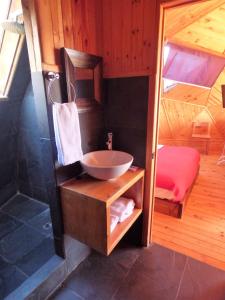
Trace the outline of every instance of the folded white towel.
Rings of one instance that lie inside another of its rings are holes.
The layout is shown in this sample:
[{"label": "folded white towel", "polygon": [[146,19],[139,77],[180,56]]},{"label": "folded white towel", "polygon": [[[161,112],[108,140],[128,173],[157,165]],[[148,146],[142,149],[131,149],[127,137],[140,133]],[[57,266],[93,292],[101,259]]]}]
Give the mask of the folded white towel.
[{"label": "folded white towel", "polygon": [[119,217],[114,215],[110,215],[110,232],[112,233],[119,221]]},{"label": "folded white towel", "polygon": [[62,103],[64,104],[56,103],[53,104],[53,119],[55,135],[58,157],[58,162],[62,165],[68,165],[80,160],[83,158],[83,154],[81,146],[81,141],[79,121],[78,112],[75,102],[71,102],[69,103]]},{"label": "folded white towel", "polygon": [[135,208],[135,204],[134,200],[123,197],[121,197],[118,199],[111,205],[110,210],[110,214],[119,217],[119,222],[122,222],[130,216],[133,212],[134,206]]},{"label": "folded white towel", "polygon": [[121,197],[117,199],[112,205],[112,207],[117,208],[115,209],[126,210],[133,209],[135,205],[135,204],[133,199],[129,199],[125,197]]}]

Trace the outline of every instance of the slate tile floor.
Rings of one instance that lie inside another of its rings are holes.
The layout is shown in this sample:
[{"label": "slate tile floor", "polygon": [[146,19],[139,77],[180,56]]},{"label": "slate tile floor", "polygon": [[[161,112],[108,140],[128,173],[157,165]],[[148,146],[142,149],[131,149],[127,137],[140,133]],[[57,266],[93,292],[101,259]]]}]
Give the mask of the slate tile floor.
[{"label": "slate tile floor", "polygon": [[18,194],[9,200],[5,205],[0,207],[0,300],[4,298],[21,284],[25,280],[36,271],[55,254],[52,236],[51,222],[49,213],[49,209],[47,205],[38,201],[21,194]]},{"label": "slate tile floor", "polygon": [[108,258],[94,252],[76,269],[64,283],[63,286],[51,299],[62,300],[90,300],[167,300],[225,300],[225,272],[155,244],[148,248],[140,248],[118,247]]}]

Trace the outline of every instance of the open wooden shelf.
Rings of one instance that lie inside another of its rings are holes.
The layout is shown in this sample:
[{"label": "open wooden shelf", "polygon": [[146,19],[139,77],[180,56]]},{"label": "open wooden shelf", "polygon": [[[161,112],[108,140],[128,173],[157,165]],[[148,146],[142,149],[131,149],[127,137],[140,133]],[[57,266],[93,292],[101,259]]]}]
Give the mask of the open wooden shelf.
[{"label": "open wooden shelf", "polygon": [[121,239],[129,229],[134,223],[141,214],[142,213],[142,209],[134,208],[134,211],[131,216],[121,223],[118,223],[116,227],[112,233],[108,236],[108,253],[106,254],[110,254],[111,252]]},{"label": "open wooden shelf", "polygon": [[[61,199],[63,216],[64,227],[65,233],[108,256],[117,244],[137,219],[142,212],[143,197],[144,169],[138,169],[134,171],[130,169],[120,177],[113,180],[105,181],[98,180],[86,175],[82,178],[78,180],[74,179],[67,181],[60,186]],[[122,195],[126,197],[131,198],[135,201],[135,207],[132,215],[123,222],[118,224],[112,233],[110,231],[110,205]]]}]

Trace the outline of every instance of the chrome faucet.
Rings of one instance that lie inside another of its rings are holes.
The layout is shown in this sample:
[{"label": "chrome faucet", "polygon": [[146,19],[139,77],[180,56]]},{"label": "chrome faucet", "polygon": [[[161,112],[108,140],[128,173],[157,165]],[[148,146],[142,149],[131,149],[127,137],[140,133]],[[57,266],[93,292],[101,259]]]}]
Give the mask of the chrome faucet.
[{"label": "chrome faucet", "polygon": [[108,148],[108,150],[112,150],[112,139],[113,135],[112,132],[109,132],[108,135],[108,139],[106,143],[106,144]]}]

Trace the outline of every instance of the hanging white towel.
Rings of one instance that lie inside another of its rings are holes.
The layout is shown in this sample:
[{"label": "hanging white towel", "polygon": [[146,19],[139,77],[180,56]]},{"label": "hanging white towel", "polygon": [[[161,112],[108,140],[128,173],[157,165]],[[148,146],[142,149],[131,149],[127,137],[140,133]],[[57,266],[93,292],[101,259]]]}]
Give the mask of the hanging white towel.
[{"label": "hanging white towel", "polygon": [[130,216],[133,212],[135,205],[135,203],[133,199],[129,199],[124,197],[121,197],[114,201],[110,208],[110,214],[114,216],[118,216],[119,218],[119,222],[122,222]]},{"label": "hanging white towel", "polygon": [[58,157],[58,162],[62,165],[68,165],[80,160],[83,158],[83,154],[81,146],[81,139],[79,122],[78,111],[75,102],[70,102],[68,103],[62,103],[64,104],[56,103],[53,104],[53,119],[55,135]]}]

